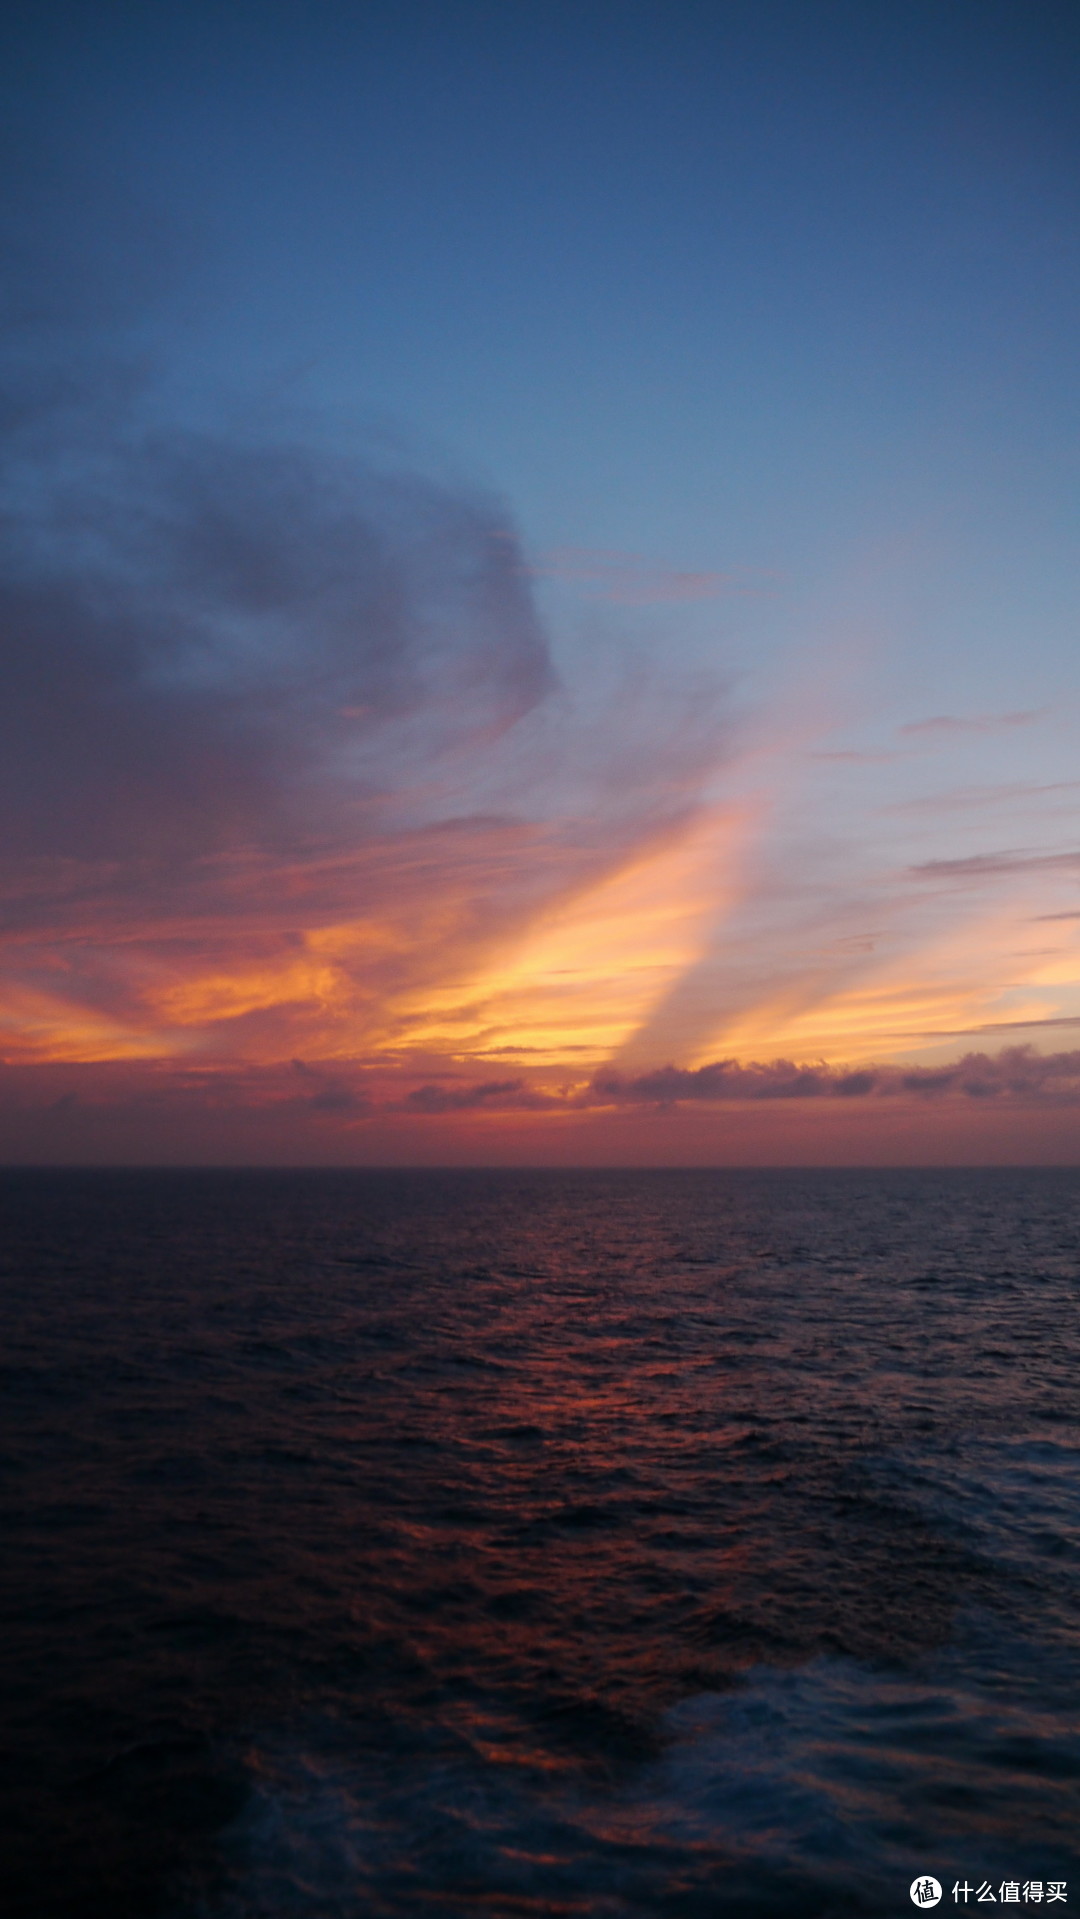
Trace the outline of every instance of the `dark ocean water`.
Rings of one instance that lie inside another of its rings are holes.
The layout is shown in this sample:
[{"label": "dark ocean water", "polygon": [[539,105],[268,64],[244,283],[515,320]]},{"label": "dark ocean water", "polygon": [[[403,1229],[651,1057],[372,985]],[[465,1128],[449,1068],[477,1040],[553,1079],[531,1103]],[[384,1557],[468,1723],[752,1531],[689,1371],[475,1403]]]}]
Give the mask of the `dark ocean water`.
[{"label": "dark ocean water", "polygon": [[1080,1907],[1080,1174],[1071,1172],[829,1173],[156,1173],[8,1173],[0,1179],[4,1418],[2,1604],[5,1912],[23,1919],[317,1919],[550,1915],[783,1918],[914,1912],[907,1886],[917,1875],[964,1883],[1062,1912]]}]

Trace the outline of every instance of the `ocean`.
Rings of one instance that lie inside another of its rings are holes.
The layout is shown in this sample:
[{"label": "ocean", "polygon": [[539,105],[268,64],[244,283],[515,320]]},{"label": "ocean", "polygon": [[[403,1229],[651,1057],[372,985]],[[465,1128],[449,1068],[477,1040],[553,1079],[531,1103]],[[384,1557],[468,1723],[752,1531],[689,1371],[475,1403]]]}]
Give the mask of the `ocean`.
[{"label": "ocean", "polygon": [[539,1914],[599,1919],[802,1919],[915,1912],[909,1886],[939,1882],[941,1912],[1009,1903],[1065,1913],[1080,1906],[1080,1172],[983,1170],[934,1172],[10,1171],[0,1176],[0,1292],[3,1314],[2,1796],[4,1905],[10,1919],[518,1919]]}]

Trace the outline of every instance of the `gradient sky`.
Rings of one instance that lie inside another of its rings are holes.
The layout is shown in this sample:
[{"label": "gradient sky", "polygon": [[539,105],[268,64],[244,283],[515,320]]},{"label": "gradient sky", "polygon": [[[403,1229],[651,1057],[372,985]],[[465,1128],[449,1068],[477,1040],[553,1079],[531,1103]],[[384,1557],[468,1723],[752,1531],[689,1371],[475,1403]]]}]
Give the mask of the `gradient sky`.
[{"label": "gradient sky", "polygon": [[1080,787],[1077,598],[1080,24],[1071,4],[648,3],[52,6],[9,8],[0,35],[5,279],[2,364],[0,1153],[15,1161],[792,1163],[1077,1160],[1080,1114]]}]

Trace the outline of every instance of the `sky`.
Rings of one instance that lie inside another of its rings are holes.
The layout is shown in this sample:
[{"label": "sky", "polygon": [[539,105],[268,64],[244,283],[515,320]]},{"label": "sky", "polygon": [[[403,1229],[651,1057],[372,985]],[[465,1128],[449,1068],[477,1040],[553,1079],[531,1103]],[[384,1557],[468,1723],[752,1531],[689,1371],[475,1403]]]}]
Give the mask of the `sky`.
[{"label": "sky", "polygon": [[1077,561],[1080,34],[1074,7],[1029,0],[477,3],[58,5],[11,6],[0,29],[3,297],[0,321],[0,1157],[12,1163],[555,1164],[1072,1164],[1080,1153],[1080,794]]}]

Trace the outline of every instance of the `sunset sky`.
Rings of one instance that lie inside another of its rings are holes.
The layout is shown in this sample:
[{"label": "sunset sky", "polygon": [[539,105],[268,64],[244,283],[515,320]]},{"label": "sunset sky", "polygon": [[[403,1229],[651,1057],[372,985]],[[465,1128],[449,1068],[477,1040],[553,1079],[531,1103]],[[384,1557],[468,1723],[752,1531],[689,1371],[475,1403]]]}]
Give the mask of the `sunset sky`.
[{"label": "sunset sky", "polygon": [[0,1088],[0,1155],[10,1161],[567,1164],[1076,1162],[1080,1148],[1080,787],[1077,586],[1080,34],[1075,7],[1030,0],[451,4],[38,4],[12,7],[0,32],[4,191]]}]

